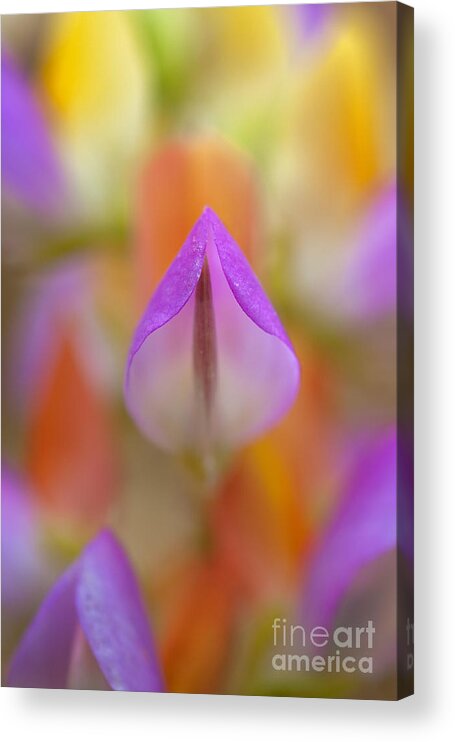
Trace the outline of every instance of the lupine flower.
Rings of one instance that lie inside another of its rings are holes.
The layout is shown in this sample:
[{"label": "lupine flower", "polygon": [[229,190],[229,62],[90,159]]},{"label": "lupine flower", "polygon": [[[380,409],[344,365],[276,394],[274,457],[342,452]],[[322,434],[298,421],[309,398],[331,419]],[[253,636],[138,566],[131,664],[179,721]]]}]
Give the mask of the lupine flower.
[{"label": "lupine flower", "polygon": [[151,300],[135,332],[127,363],[125,392],[127,405],[133,417],[146,436],[164,449],[199,454],[203,459],[206,453],[223,451],[252,439],[277,422],[293,402],[299,384],[299,365],[290,341],[275,311],[238,246],[214,212],[207,208],[196,223]]},{"label": "lupine flower", "polygon": [[26,632],[11,662],[7,679],[8,685],[18,687],[63,688],[68,687],[75,651],[81,632],[108,686],[114,690],[145,691],[163,691],[163,684],[153,639],[134,573],[122,548],[113,535],[105,529],[85,549],[77,560],[62,575],[48,594]]},{"label": "lupine flower", "polygon": [[30,209],[54,216],[62,203],[62,194],[63,178],[54,146],[50,136],[42,105],[25,76],[8,53],[4,51],[1,62],[2,80],[2,184],[5,194],[25,203]]},{"label": "lupine flower", "polygon": [[[6,263],[6,446],[24,466],[23,477],[6,470],[3,481],[3,657],[11,685],[162,689],[161,675],[144,613],[124,585],[136,584],[118,544],[106,533],[91,543],[50,592],[20,645],[18,640],[70,548],[75,554],[111,515],[120,482],[122,530],[155,597],[160,629],[160,652],[166,691],[341,694],[351,689],[349,678],[286,675],[282,686],[264,655],[271,649],[270,611],[305,623],[355,626],[372,617],[377,625],[373,685],[397,686],[389,657],[395,654],[396,542],[405,567],[412,558],[412,534],[404,530],[394,535],[392,494],[400,487],[399,508],[411,509],[405,470],[384,490],[378,470],[393,459],[383,437],[353,452],[352,431],[360,425],[393,424],[396,408],[394,301],[406,320],[413,294],[395,291],[396,270],[404,283],[413,256],[400,249],[396,266],[395,240],[410,225],[396,223],[395,90],[389,56],[395,9],[387,2],[371,14],[361,6],[301,6],[61,15],[14,21],[3,29],[9,65],[3,69],[3,180]],[[125,400],[135,422],[155,444],[181,456],[192,471],[214,471],[216,476],[195,479],[139,436],[115,410],[119,380],[135,318],[156,291],[134,337],[126,369]],[[292,318],[293,348],[245,260],[266,280],[275,304]],[[402,124],[411,184],[412,139],[405,114]],[[188,507],[189,496],[201,497],[198,508]],[[304,359],[300,386],[296,357]],[[93,604],[82,597],[93,587]]]},{"label": "lupine flower", "polygon": [[383,433],[360,455],[338,509],[325,533],[321,537],[320,542],[307,568],[307,577],[301,597],[300,616],[307,626],[330,626],[342,599],[362,568],[397,546],[396,520],[397,488],[397,437],[394,429]]}]

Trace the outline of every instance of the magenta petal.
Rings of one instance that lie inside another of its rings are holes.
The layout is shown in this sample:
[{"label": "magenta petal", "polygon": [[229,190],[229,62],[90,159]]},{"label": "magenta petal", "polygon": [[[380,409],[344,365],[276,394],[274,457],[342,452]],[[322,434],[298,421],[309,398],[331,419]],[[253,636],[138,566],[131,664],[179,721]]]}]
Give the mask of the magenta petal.
[{"label": "magenta petal", "polygon": [[8,675],[8,685],[15,687],[46,688],[66,688],[72,648],[77,624],[77,615],[75,605],[75,588],[77,577],[77,568],[74,564],[62,575],[46,597],[34,619],[27,630],[12,660]]},{"label": "magenta petal", "polygon": [[104,531],[87,547],[80,559],[80,574],[76,590],[76,601],[80,623],[94,655],[107,681],[114,690],[145,691],[163,691],[163,684],[145,611],[134,574],[120,545],[108,531]]},{"label": "magenta petal", "polygon": [[2,173],[3,187],[15,197],[23,201],[29,206],[48,215],[55,213],[62,203],[62,175],[41,107],[31,87],[23,74],[16,66],[10,56],[4,53],[2,59]]},{"label": "magenta petal", "polygon": [[44,565],[38,542],[38,517],[26,486],[22,478],[6,465],[2,463],[1,482],[2,486],[1,493],[2,516],[1,529],[1,548],[2,604],[12,610],[23,608],[35,593],[42,580],[44,571]]},{"label": "magenta petal", "polygon": [[114,537],[107,531],[103,531],[88,545],[78,560],[66,570],[48,594],[26,632],[12,660],[8,676],[8,685],[20,687],[67,688],[71,663],[79,628],[81,628],[101,671],[109,684],[115,690],[146,691],[162,691],[163,686],[152,638],[136,580],[124,552]]},{"label": "magenta petal", "polygon": [[308,578],[303,591],[300,609],[300,619],[309,626],[321,625],[330,626],[342,598],[361,568],[396,546],[397,437],[394,430],[383,435],[360,457],[338,512],[320,543],[308,568]]},{"label": "magenta petal", "polygon": [[199,413],[194,363],[195,292],[206,259],[210,275],[216,343],[217,368],[210,435],[210,441],[214,448],[230,447],[244,443],[276,423],[293,402],[299,384],[299,365],[291,344],[274,309],[236,243],[213,211],[206,208],[153,296],[135,333],[127,364],[125,395],[129,410],[138,425],[149,438],[169,451],[198,449]]}]

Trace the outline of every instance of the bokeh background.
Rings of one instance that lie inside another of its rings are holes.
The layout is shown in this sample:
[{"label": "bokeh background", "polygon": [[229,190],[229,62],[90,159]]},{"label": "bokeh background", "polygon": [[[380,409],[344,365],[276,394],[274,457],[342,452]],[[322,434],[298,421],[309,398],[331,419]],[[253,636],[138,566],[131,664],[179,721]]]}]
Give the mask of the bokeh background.
[{"label": "bokeh background", "polygon": [[[403,196],[400,226],[405,244],[410,232],[412,173],[411,121],[401,119],[403,168],[397,184],[396,4],[364,4],[137,11],[3,17],[2,26],[3,548],[2,654],[4,670],[21,635],[54,580],[104,524],[109,524],[123,543],[139,578],[169,691],[255,694],[392,696],[396,687],[396,556],[393,548],[361,566],[337,605],[332,621],[360,625],[373,618],[377,627],[374,676],[276,673],[271,666],[274,615],[298,621],[313,571],[363,458],[397,426],[396,230],[397,188]],[[202,503],[196,482],[182,463],[145,439],[124,410],[123,379],[130,338],[149,297],[206,203],[216,211],[241,246],[275,306],[293,342],[301,364],[301,388],[293,408],[273,430],[237,452]],[[370,527],[368,507],[357,523],[359,532]],[[410,322],[411,300],[404,294],[402,313]],[[355,550],[356,532],[340,542]]]}]

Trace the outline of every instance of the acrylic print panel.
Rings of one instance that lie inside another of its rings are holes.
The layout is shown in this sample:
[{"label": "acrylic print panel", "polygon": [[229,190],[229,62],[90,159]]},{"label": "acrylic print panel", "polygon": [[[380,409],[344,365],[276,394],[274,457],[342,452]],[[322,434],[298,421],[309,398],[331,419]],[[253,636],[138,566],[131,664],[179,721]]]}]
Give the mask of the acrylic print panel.
[{"label": "acrylic print panel", "polygon": [[3,447],[2,456],[2,681],[8,686],[227,694],[397,699],[412,692],[412,325],[412,10],[394,2],[26,15],[2,18]]}]

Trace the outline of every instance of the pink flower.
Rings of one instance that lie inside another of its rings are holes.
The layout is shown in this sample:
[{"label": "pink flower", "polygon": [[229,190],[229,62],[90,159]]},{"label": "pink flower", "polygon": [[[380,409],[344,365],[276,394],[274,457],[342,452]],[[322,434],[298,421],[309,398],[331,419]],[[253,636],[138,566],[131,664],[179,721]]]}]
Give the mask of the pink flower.
[{"label": "pink flower", "polygon": [[127,406],[133,418],[147,437],[164,449],[199,454],[220,452],[245,443],[277,423],[293,403],[299,384],[299,364],[289,339],[273,307],[238,246],[214,212],[207,207],[194,226],[183,246],[155,292],[135,332],[127,363],[125,393]]}]

